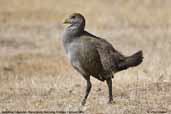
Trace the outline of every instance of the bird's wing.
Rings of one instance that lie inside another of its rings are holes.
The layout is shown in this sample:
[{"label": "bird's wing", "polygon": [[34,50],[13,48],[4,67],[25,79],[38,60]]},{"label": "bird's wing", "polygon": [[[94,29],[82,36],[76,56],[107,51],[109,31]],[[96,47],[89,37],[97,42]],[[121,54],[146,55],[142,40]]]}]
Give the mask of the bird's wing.
[{"label": "bird's wing", "polygon": [[89,37],[83,35],[78,38],[78,39],[74,41],[70,47],[70,51],[72,55],[70,56],[71,58],[71,64],[72,64],[74,68],[79,69],[81,68],[81,71],[83,71],[87,73],[89,75],[91,75],[100,80],[104,80],[105,79],[101,79],[104,77],[100,77],[99,73],[100,75],[103,71],[104,73],[103,64],[102,66],[100,55],[97,49],[93,43],[93,41],[92,43],[90,39],[89,41]]},{"label": "bird's wing", "polygon": [[123,55],[119,52],[113,48],[113,47],[110,43],[103,39],[95,36],[87,32],[84,33],[88,36],[89,36],[89,37],[91,41],[92,43],[93,41],[93,45],[95,45],[99,53],[101,60],[101,61],[103,65],[104,69],[109,70],[109,69],[114,71],[116,69],[119,62],[124,60],[125,59],[124,55]]}]

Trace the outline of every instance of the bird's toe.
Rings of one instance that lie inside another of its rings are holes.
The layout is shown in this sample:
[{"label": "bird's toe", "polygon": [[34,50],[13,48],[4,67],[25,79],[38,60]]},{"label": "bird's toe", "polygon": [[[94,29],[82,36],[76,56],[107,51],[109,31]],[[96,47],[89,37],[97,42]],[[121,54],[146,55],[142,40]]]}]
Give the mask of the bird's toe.
[{"label": "bird's toe", "polygon": [[86,101],[84,100],[82,100],[81,104],[83,107],[86,103]]},{"label": "bird's toe", "polygon": [[108,104],[115,104],[116,102],[112,99],[111,98],[108,102]]}]

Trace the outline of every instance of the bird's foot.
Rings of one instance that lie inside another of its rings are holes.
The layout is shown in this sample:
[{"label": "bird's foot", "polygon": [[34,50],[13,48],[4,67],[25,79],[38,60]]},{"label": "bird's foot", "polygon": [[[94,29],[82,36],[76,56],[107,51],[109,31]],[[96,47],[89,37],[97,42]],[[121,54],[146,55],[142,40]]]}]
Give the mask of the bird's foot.
[{"label": "bird's foot", "polygon": [[86,100],[84,98],[81,103],[82,107],[83,106],[86,104]]},{"label": "bird's foot", "polygon": [[108,104],[115,104],[115,100],[114,102],[113,99],[109,99]]}]

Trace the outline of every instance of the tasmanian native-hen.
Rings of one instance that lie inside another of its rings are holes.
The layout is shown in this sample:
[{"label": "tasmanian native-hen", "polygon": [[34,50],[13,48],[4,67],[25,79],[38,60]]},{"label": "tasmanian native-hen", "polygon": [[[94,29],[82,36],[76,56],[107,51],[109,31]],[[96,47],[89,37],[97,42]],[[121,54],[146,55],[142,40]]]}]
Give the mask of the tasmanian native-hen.
[{"label": "tasmanian native-hen", "polygon": [[64,31],[62,38],[63,43],[65,51],[70,61],[72,66],[83,76],[87,83],[86,90],[84,97],[81,103],[83,105],[84,105],[91,89],[91,87],[90,76],[91,76],[101,81],[106,81],[109,91],[109,103],[112,103],[113,99],[112,94],[112,82],[113,74],[118,72],[138,65],[142,62],[143,58],[142,51],[139,51],[134,54],[130,56],[125,56],[113,48],[113,47],[109,42],[86,31],[85,30],[85,18],[79,13],[72,13],[64,22],[64,24],[68,24],[68,25]]}]

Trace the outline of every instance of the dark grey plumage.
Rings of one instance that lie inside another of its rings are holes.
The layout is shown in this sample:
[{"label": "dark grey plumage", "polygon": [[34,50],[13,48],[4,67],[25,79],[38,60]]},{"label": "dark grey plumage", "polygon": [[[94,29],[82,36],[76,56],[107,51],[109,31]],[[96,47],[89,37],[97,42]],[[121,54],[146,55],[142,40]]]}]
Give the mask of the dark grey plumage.
[{"label": "dark grey plumage", "polygon": [[90,75],[101,81],[105,81],[106,80],[109,90],[109,102],[113,102],[112,91],[112,82],[113,74],[111,73],[114,73],[127,69],[127,68],[139,65],[142,61],[143,57],[142,56],[142,51],[140,51],[136,53],[129,57],[126,57],[116,50],[113,47],[110,43],[103,39],[95,36],[91,34],[84,30],[85,26],[85,19],[82,15],[78,13],[74,13],[67,18],[64,23],[69,24],[69,25],[65,30],[62,37],[64,48],[73,67],[84,77],[87,82],[87,86],[84,98],[82,102],[83,106],[86,102],[86,100],[91,89]]}]

